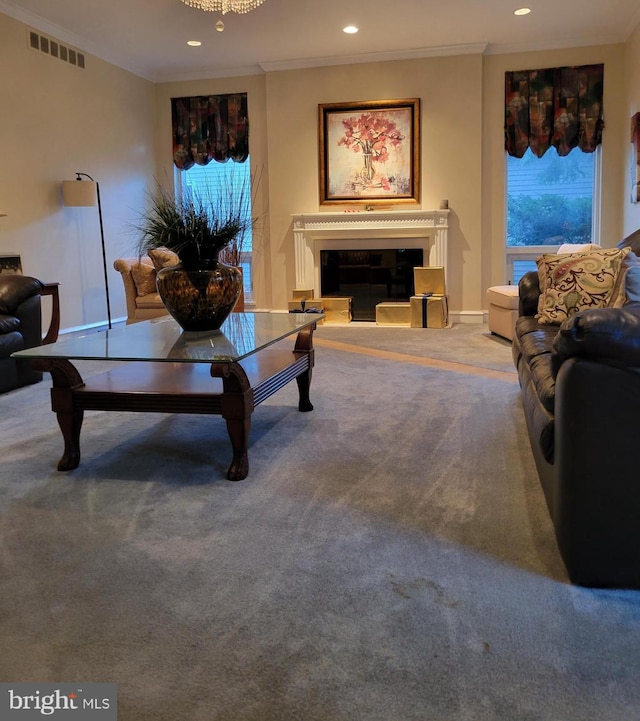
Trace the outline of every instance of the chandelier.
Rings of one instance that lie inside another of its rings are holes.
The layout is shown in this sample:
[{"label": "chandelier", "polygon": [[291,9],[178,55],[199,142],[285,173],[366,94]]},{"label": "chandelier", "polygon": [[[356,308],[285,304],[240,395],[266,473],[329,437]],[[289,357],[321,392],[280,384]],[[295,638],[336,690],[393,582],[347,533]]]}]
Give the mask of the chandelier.
[{"label": "chandelier", "polygon": [[240,14],[247,13],[262,4],[265,0],[182,0],[183,3],[188,6],[211,12],[220,12],[224,15],[228,12],[234,12]]}]

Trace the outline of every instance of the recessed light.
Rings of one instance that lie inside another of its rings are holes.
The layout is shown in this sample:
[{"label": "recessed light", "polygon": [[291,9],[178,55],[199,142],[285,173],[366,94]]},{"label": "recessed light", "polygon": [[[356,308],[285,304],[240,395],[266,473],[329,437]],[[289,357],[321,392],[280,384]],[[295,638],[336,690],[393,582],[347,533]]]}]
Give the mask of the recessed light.
[{"label": "recessed light", "polygon": [[349,25],[343,28],[343,32],[347,33],[348,34],[353,34],[357,33],[359,29],[355,26],[351,25]]},{"label": "recessed light", "polygon": [[520,16],[526,15],[530,13],[531,9],[527,7],[523,7],[515,10],[514,13],[515,15]]},{"label": "recessed light", "polygon": [[187,41],[187,45],[194,47],[198,47],[202,45],[201,41],[195,40],[189,40],[191,41]]}]

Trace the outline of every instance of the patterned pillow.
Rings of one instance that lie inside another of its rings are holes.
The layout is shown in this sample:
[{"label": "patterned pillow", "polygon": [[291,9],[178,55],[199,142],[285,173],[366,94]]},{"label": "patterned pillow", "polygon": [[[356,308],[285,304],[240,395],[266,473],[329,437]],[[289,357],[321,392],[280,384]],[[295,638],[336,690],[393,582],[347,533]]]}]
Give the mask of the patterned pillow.
[{"label": "patterned pillow", "polygon": [[165,267],[176,265],[179,261],[179,256],[173,251],[165,248],[151,249],[147,253],[153,264],[156,271],[158,271]]},{"label": "patterned pillow", "polygon": [[625,301],[624,290],[624,260],[630,251],[626,248],[622,250],[612,249],[557,255],[546,254],[537,259],[538,272],[541,291],[536,318],[541,324],[559,324],[579,311],[591,308],[620,307]]},{"label": "patterned pillow", "polygon": [[141,262],[132,265],[131,271],[136,290],[138,296],[143,296],[157,292],[156,283],[156,271],[154,267]]}]

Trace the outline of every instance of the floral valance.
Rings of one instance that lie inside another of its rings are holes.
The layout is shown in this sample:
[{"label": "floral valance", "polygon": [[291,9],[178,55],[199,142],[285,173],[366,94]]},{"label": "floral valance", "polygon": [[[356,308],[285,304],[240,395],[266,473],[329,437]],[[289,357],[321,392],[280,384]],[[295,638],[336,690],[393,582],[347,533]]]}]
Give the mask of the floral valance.
[{"label": "floral valance", "polygon": [[566,67],[510,72],[505,72],[505,148],[508,154],[520,158],[530,146],[535,156],[540,157],[553,145],[560,156],[564,156],[577,146],[584,152],[593,152],[602,141],[603,119],[603,64],[572,67]]},{"label": "floral valance", "polygon": [[206,165],[211,161],[225,162],[230,159],[236,162],[244,162],[249,154],[249,131],[246,93],[176,98],[171,100],[172,106],[173,158],[177,168],[187,170],[195,164]]}]

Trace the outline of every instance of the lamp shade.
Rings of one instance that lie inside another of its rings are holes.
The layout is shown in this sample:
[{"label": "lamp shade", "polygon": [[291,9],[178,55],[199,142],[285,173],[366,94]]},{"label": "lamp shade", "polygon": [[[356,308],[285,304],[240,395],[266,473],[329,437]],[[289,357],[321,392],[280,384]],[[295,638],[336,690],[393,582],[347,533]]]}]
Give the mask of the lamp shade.
[{"label": "lamp shade", "polygon": [[76,207],[92,206],[96,205],[97,193],[97,183],[92,181],[73,180],[73,181],[62,181],[63,201],[65,206]]}]

